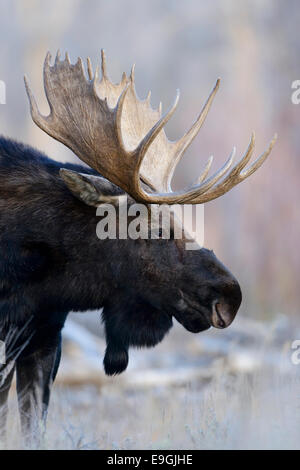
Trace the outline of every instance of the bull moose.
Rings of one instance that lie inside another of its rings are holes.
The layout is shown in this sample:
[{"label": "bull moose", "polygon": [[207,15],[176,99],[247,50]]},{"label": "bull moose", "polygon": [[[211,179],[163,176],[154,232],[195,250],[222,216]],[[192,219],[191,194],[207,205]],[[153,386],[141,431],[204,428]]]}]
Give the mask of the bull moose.
[{"label": "bull moose", "polygon": [[171,188],[172,175],[178,162],[202,126],[219,86],[218,80],[196,121],[188,132],[176,142],[169,142],[163,129],[177,108],[178,94],[172,108],[163,116],[160,108],[155,110],[150,106],[150,95],[143,102],[136,95],[133,68],[129,78],[124,73],[119,84],[114,84],[108,79],[105,55],[102,50],[102,78],[98,79],[98,68],[93,73],[91,61],[87,59],[87,76],[80,58],[74,66],[67,55],[62,61],[58,52],[53,66],[48,52],[44,65],[44,86],[51,113],[46,117],[41,115],[26,79],[25,84],[29,99],[32,119],[42,130],[71,149],[87,166],[54,161],[31,147],[3,137],[0,142],[0,338],[6,344],[6,362],[0,370],[1,429],[4,436],[8,394],[15,369],[22,432],[27,436],[33,433],[38,421],[46,418],[51,388],[59,366],[61,351],[61,334],[68,312],[102,308],[107,346],[104,359],[105,372],[110,375],[122,373],[127,367],[129,346],[150,347],[159,343],[172,326],[173,317],[190,332],[202,332],[210,327],[225,328],[233,321],[242,299],[239,283],[213,252],[205,248],[189,251],[184,249],[184,239],[166,238],[99,240],[95,229],[99,220],[95,208],[107,202],[115,205],[121,196],[128,195],[129,204],[136,202],[147,204],[201,204],[221,196],[256,171],[268,156],[275,142],[276,135],[266,151],[246,169],[254,148],[254,134],[242,159],[233,166],[234,151],[221,169],[208,178],[212,157],[196,183],[187,189],[174,192]]}]

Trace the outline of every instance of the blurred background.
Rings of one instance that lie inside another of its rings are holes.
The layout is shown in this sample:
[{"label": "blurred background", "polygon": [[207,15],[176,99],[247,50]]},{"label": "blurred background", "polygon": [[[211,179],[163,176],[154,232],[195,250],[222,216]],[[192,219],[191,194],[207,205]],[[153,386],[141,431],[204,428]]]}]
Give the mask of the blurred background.
[{"label": "blurred background", "polygon": [[[187,356],[193,344],[202,345],[204,353],[210,347],[204,343],[214,338],[221,342],[225,337],[243,349],[244,345],[242,331],[247,332],[252,350],[257,350],[257,325],[268,333],[276,331],[274,343],[269,339],[267,350],[272,352],[287,351],[299,328],[299,298],[300,256],[298,246],[300,226],[299,196],[300,158],[300,107],[291,102],[292,82],[300,78],[299,50],[300,38],[298,31],[300,20],[299,2],[274,0],[218,0],[211,2],[192,0],[185,2],[170,0],[161,1],[71,0],[44,2],[37,0],[1,0],[0,33],[0,79],[6,82],[6,105],[0,105],[0,133],[34,146],[60,161],[77,160],[71,152],[45,134],[32,123],[22,77],[26,73],[43,112],[48,113],[43,90],[42,65],[48,49],[55,56],[57,49],[69,52],[72,61],[90,56],[93,62],[99,62],[101,47],[106,51],[110,76],[113,81],[118,82],[123,71],[129,72],[132,64],[136,62],[136,88],[142,99],[151,88],[153,108],[161,101],[165,110],[172,102],[178,87],[181,91],[181,100],[176,113],[167,127],[167,136],[172,139],[180,137],[193,123],[217,78],[221,76],[221,86],[204,126],[179,165],[175,177],[175,186],[179,188],[193,181],[203,168],[209,156],[214,155],[214,169],[219,168],[236,144],[238,157],[246,150],[252,129],[256,131],[256,157],[262,153],[276,131],[279,137],[270,157],[259,171],[221,198],[205,205],[205,246],[211,248],[240,281],[244,298],[236,323],[236,334],[208,332],[198,339],[176,328],[162,349],[149,352],[136,352],[136,367],[145,372],[148,358],[167,357],[179,341]],[[69,341],[76,343],[78,325],[89,328],[90,323],[78,315],[71,318]],[[227,357],[219,342],[214,357],[218,359]],[[194,435],[186,445],[202,446]],[[276,398],[280,404],[292,400],[284,395]],[[297,381],[298,367],[291,366],[291,374]],[[194,377],[192,371],[183,382],[189,385]],[[99,314],[91,314],[90,318],[99,323]],[[177,354],[174,368],[182,366]],[[200,364],[194,363],[198,370],[204,371]],[[105,445],[113,446],[108,437]],[[99,356],[98,366],[100,375],[101,360]],[[241,400],[249,398],[246,391]]]}]

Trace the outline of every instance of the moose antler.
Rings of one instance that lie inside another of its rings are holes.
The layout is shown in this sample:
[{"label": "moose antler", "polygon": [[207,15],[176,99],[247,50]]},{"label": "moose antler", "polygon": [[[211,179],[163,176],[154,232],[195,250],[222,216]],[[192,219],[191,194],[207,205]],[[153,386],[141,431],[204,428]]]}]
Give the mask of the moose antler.
[{"label": "moose antler", "polygon": [[[172,191],[171,182],[174,171],[180,159],[199,131],[207,115],[220,83],[218,79],[195,123],[183,137],[175,142],[169,141],[163,129],[173,114],[178,104],[179,91],[170,110],[162,116],[161,109],[155,110],[150,106],[150,92],[144,101],[138,99],[135,89],[134,76],[134,66],[129,79],[124,72],[121,82],[115,85],[108,80],[105,55],[102,49],[102,77],[100,82],[98,76],[98,67],[93,75],[91,61],[87,59],[88,80],[85,75],[82,61],[80,57],[75,65],[71,64],[68,54],[62,62],[58,51],[53,67],[50,65],[51,55],[47,54],[44,65],[44,86],[50,109],[50,116],[44,117],[40,113],[25,76],[25,84],[30,103],[32,118],[39,127],[53,137],[67,146],[83,161],[99,172],[103,176],[120,187],[138,201],[149,203],[162,203],[175,204],[190,203],[195,204],[207,202],[222,195],[256,171],[263,163],[271,151],[276,139],[275,135],[268,148],[252,165],[245,169],[251,157],[254,147],[254,133],[242,159],[233,167],[235,148],[223,167],[207,179],[212,162],[212,156],[208,161],[204,170],[198,179],[198,183],[186,190]],[[151,187],[150,192],[146,191],[145,186],[141,184],[141,179]]]}]

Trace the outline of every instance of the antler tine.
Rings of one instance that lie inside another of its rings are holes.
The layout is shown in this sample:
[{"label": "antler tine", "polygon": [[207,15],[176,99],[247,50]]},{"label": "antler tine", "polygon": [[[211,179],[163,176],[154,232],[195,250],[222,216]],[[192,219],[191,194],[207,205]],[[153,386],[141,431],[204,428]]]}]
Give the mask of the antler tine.
[{"label": "antler tine", "polygon": [[29,100],[30,108],[31,115],[34,122],[38,125],[39,125],[40,120],[41,116],[39,110],[34,96],[30,88],[27,76],[25,74],[24,76],[24,80],[26,92]]},{"label": "antler tine", "polygon": [[139,171],[144,157],[147,151],[151,144],[175,112],[178,104],[180,93],[178,88],[177,91],[176,96],[173,104],[171,108],[165,115],[160,118],[157,122],[150,130],[142,140],[134,152],[138,157],[137,161],[137,165],[135,171],[136,177],[136,181],[139,181]]},{"label": "antler tine", "polygon": [[220,82],[220,78],[218,78],[215,85],[205,103],[197,119],[190,129],[182,138],[177,141],[177,145],[181,154],[186,150],[198,133],[202,126],[206,118],[215,96],[219,88]]},{"label": "antler tine", "polygon": [[175,144],[175,151],[176,155],[169,170],[167,185],[170,189],[171,185],[171,181],[176,168],[180,160],[184,154],[186,150],[190,145],[199,132],[206,118],[215,96],[219,88],[220,82],[220,78],[218,78],[203,107],[198,117],[195,122],[192,126]]},{"label": "antler tine", "polygon": [[70,61],[69,53],[67,51],[65,54],[65,60],[68,64],[72,63]]},{"label": "antler tine", "polygon": [[[46,95],[50,110],[50,114],[47,116],[43,116],[40,112],[37,105],[35,98],[32,92],[26,75],[24,75],[25,88],[26,90],[30,105],[30,110],[33,121],[47,133],[51,135],[48,123],[51,117],[52,113],[52,106],[48,96],[47,89],[47,72],[49,71],[51,56],[50,52],[48,51],[45,58],[43,70],[44,78],[44,86]],[[60,55],[59,49],[56,56],[56,63],[58,62]]]},{"label": "antler tine", "polygon": [[125,152],[126,152],[126,150],[123,139],[121,126],[122,114],[125,100],[129,87],[130,84],[128,83],[121,94],[118,100],[117,104],[115,108],[115,125],[116,133],[118,137],[118,142],[119,144],[121,149]]},{"label": "antler tine", "polygon": [[[53,108],[51,102],[51,101],[49,98],[49,81],[50,69],[51,53],[48,51],[45,58],[43,70],[44,86],[45,92],[50,109],[50,116],[52,113]],[[55,62],[55,66],[57,66],[58,62],[59,61]]]},{"label": "antler tine", "polygon": [[106,55],[104,49],[101,49],[101,63],[102,77],[104,80],[108,80],[107,68]]},{"label": "antler tine", "polygon": [[250,141],[245,153],[238,163],[237,163],[228,175],[229,179],[232,176],[239,174],[242,170],[247,164],[250,160],[254,150],[255,144],[255,135],[254,130],[251,135]]},{"label": "antler tine", "polygon": [[215,85],[209,95],[197,119],[190,129],[187,133],[180,138],[176,143],[178,158],[177,163],[186,150],[190,145],[199,132],[206,118],[215,96],[219,88],[220,82],[220,78],[218,78]]},{"label": "antler tine", "polygon": [[80,72],[84,78],[86,78],[85,73],[83,62],[81,58],[82,57],[78,57],[77,61],[74,67],[76,67]]},{"label": "antler tine", "polygon": [[131,82],[134,83],[135,79],[135,64],[133,64],[131,69],[130,78]]},{"label": "antler tine", "polygon": [[213,160],[213,156],[210,156],[205,167],[203,171],[197,179],[195,184],[201,184],[206,178],[208,174],[212,164]]},{"label": "antler tine", "polygon": [[92,76],[92,81],[95,94],[96,92],[95,88],[98,82],[99,78],[99,65],[96,65],[94,76]]},{"label": "antler tine", "polygon": [[55,60],[55,65],[57,65],[59,63],[61,55],[60,50],[59,48],[57,51],[57,52]]},{"label": "antler tine", "polygon": [[90,80],[92,80],[94,75],[93,72],[93,70],[91,60],[89,56],[87,59],[87,64],[88,76]]},{"label": "antler tine", "polygon": [[256,159],[249,168],[245,169],[240,175],[241,181],[242,181],[249,176],[255,172],[264,162],[269,155],[271,151],[274,146],[277,139],[277,134],[274,134],[273,138],[270,143],[267,149],[263,154]]}]

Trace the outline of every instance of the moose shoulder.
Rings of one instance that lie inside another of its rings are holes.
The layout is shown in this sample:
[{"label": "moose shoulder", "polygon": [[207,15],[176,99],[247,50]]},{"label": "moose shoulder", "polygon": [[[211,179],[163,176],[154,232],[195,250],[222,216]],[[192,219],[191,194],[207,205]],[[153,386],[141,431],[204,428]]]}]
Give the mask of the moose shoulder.
[{"label": "moose shoulder", "polygon": [[189,332],[201,332],[211,327],[225,328],[233,321],[241,302],[241,290],[236,279],[211,251],[203,248],[195,251],[185,251],[184,239],[165,238],[99,240],[96,234],[97,217],[95,208],[109,202],[113,204],[126,195],[130,203],[161,204],[202,203],[219,197],[258,169],[270,153],[275,140],[255,162],[246,168],[254,149],[254,135],[243,158],[233,167],[234,151],[222,168],[209,178],[210,159],[197,183],[185,191],[171,191],[171,181],[176,164],[201,127],[218,87],[218,81],[197,120],[188,133],[176,142],[169,142],[163,128],[175,110],[177,102],[165,116],[150,107],[149,100],[141,101],[136,96],[133,72],[116,86],[107,77],[105,56],[102,51],[102,80],[98,80],[98,73],[93,74],[89,59],[87,79],[80,60],[73,66],[68,57],[62,62],[57,54],[53,67],[47,54],[44,69],[45,88],[51,111],[48,117],[41,116],[27,82],[26,86],[34,122],[43,130],[72,149],[76,155],[90,167],[55,162],[34,149],[6,138],[0,138],[0,337],[6,344],[7,362],[0,370],[0,399],[2,431],[5,423],[7,395],[15,368],[17,373],[17,388],[23,433],[32,435],[37,417],[45,419],[51,390],[60,361],[61,333],[68,312],[102,308],[107,344],[103,367],[108,375],[117,374],[127,369],[129,346],[148,347],[158,344],[172,326],[172,317],[176,318]]}]

